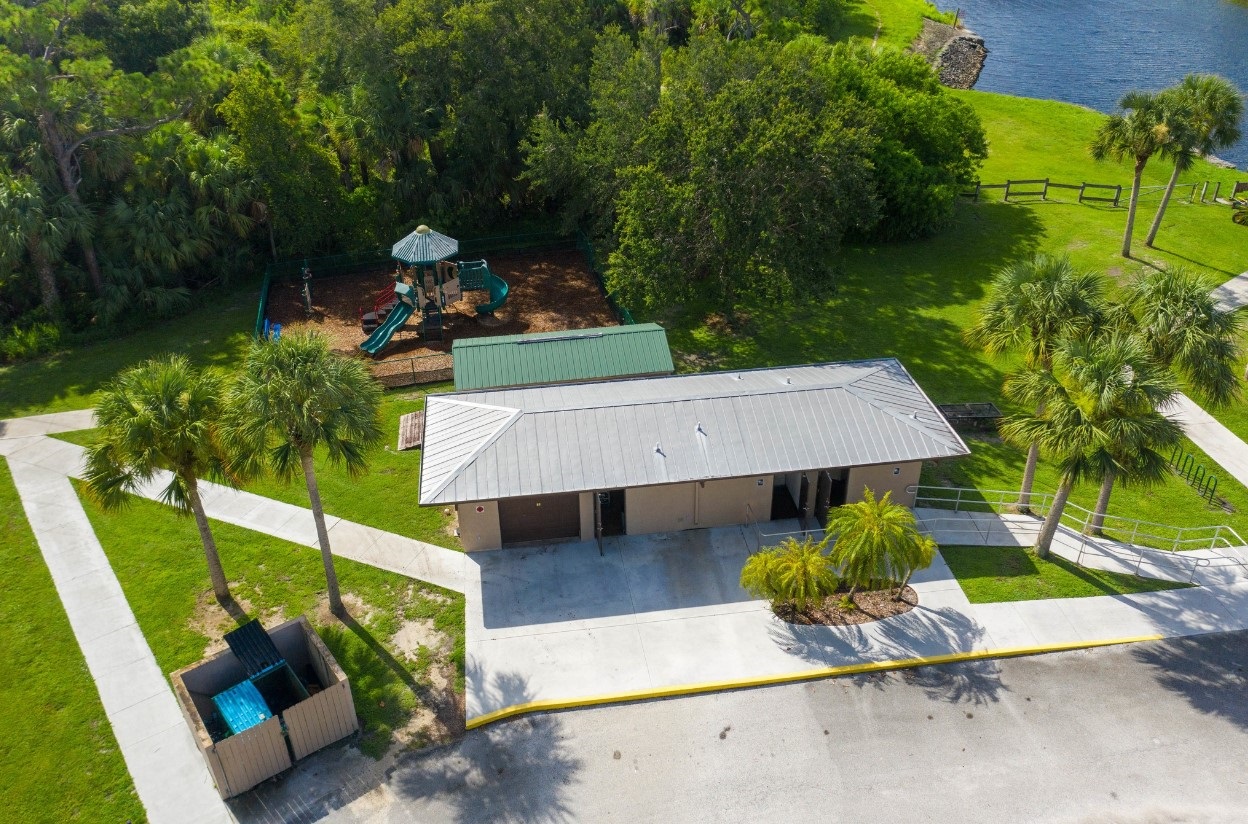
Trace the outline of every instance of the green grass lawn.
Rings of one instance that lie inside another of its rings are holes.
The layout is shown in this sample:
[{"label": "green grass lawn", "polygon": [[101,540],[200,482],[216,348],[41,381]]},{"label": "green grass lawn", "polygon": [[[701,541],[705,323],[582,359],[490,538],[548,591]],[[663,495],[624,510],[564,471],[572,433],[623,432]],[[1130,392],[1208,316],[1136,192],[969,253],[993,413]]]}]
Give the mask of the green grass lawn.
[{"label": "green grass lawn", "polygon": [[902,49],[907,48],[920,34],[924,16],[951,24],[953,20],[953,12],[941,12],[931,3],[924,0],[852,0],[845,7],[841,24],[835,32],[830,33],[833,40],[840,40],[852,37],[874,38],[878,29],[880,43]]},{"label": "green grass lawn", "polygon": [[[450,518],[439,507],[421,507],[417,505],[419,486],[421,450],[417,449],[400,452],[396,450],[399,417],[403,414],[423,408],[425,392],[450,390],[450,384],[438,384],[416,390],[387,392],[382,405],[383,427],[387,441],[369,455],[369,472],[358,478],[351,478],[342,467],[336,467],[328,463],[324,450],[317,452],[317,475],[321,495],[327,513],[415,539],[458,550],[462,549],[459,539],[449,532]],[[286,484],[273,477],[259,479],[246,485],[247,490],[296,505],[308,507],[307,489],[299,474],[291,483]]]},{"label": "green grass lawn", "polygon": [[3,786],[4,811],[0,819],[17,822],[50,822],[143,821],[145,816],[91,677],[22,508],[6,464],[0,460],[0,561],[5,577],[0,603],[0,668],[6,675],[0,682],[0,780]]},{"label": "green grass lawn", "polygon": [[[306,613],[349,676],[357,712],[363,725],[360,749],[375,757],[385,752],[396,734],[423,711],[442,703],[462,717],[450,690],[462,696],[464,672],[464,596],[341,558],[335,564],[353,622],[342,624],[324,609],[324,575],[318,551],[216,521],[212,524],[232,593],[249,617],[258,617],[268,625]],[[179,517],[172,508],[137,498],[122,512],[105,513],[83,494],[86,511],[162,671],[168,673],[198,661],[235,623],[213,600],[202,549],[192,518]],[[400,740],[419,746],[449,737],[450,733],[423,729],[401,734]],[[408,632],[439,641],[404,651],[395,635],[408,623]]]},{"label": "green grass lawn", "polygon": [[[891,356],[898,357],[935,402],[992,401],[1011,412],[1000,396],[1002,380],[1018,364],[1010,358],[990,358],[965,346],[961,334],[974,320],[992,273],[1008,261],[1043,252],[1068,254],[1080,266],[1098,270],[1118,280],[1160,264],[1182,264],[1214,285],[1248,268],[1248,231],[1231,223],[1227,207],[1173,203],[1158,238],[1159,250],[1137,249],[1137,258],[1127,261],[1118,255],[1126,210],[1080,205],[1070,196],[1064,201],[1007,204],[996,201],[958,204],[950,227],[932,238],[905,243],[850,246],[841,255],[835,295],[810,297],[787,306],[746,307],[738,313],[739,328],[732,329],[699,306],[674,307],[651,318],[665,322],[679,369],[738,368]],[[979,112],[988,134],[991,154],[981,177],[985,182],[1034,176],[1130,184],[1130,170],[1123,164],[1093,161],[1086,148],[1103,116],[1078,106],[977,92],[957,92]],[[1231,524],[1243,534],[1245,522],[1220,510],[1211,511],[1177,480],[1153,491],[1116,490],[1109,512],[1181,526]],[[987,489],[1016,487],[1021,477],[1023,453],[1009,447],[975,442],[976,456],[954,464],[957,484]],[[1219,489],[1241,513],[1248,504],[1248,490],[1224,477]],[[1200,162],[1184,179],[1233,179],[1237,175]],[[1148,183],[1163,183],[1171,170],[1166,163],[1154,161],[1147,170]],[[1056,473],[1042,465],[1036,488],[1051,492],[1056,486]],[[1095,488],[1077,489],[1074,501],[1090,506]],[[1152,215],[1146,203],[1138,222],[1141,241]]]},{"label": "green grass lawn", "polygon": [[949,546],[940,548],[941,553],[971,603],[987,603],[1126,594],[1184,588],[1191,585],[1084,568],[1057,556],[1051,556],[1051,560],[1040,559],[1028,550],[1016,547]]},{"label": "green grass lawn", "polygon": [[93,405],[93,395],[120,370],[159,354],[174,352],[185,354],[195,362],[204,365],[229,366],[237,362],[250,340],[258,301],[258,284],[201,293],[194,298],[201,304],[185,316],[157,324],[145,330],[92,345],[71,348],[51,356],[0,368],[0,418],[14,417],[86,408]]}]

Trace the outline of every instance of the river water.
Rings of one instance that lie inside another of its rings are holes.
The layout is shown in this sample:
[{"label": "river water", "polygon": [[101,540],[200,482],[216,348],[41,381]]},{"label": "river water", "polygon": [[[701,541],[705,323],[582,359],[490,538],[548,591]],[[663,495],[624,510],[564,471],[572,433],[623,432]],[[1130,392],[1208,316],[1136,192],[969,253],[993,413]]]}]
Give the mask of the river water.
[{"label": "river water", "polygon": [[[1190,72],[1222,74],[1248,93],[1248,5],[1227,0],[941,0],[942,10],[956,2],[961,8],[963,24],[984,38],[990,54],[975,89],[1081,104],[1105,112],[1113,111],[1122,94],[1133,89],[1156,90],[1171,85]],[[1242,169],[1248,169],[1248,141],[1216,153]],[[1240,128],[1248,133],[1248,119]]]}]

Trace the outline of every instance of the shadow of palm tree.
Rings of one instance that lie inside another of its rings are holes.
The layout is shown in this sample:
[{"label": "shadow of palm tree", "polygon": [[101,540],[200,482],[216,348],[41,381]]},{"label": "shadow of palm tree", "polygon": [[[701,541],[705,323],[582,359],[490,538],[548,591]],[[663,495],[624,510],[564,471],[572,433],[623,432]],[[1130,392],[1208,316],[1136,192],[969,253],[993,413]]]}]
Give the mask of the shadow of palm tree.
[{"label": "shadow of palm tree", "polygon": [[[985,628],[963,613],[948,607],[932,609],[920,605],[909,612],[872,623],[841,627],[791,625],[777,622],[770,629],[773,641],[781,648],[809,663],[831,667],[860,663],[905,660],[973,650],[983,642]],[[999,665],[993,661],[974,661],[955,664],[919,667],[895,673],[877,673],[849,676],[847,680],[859,687],[871,686],[882,690],[894,685],[909,684],[921,687],[929,699],[979,705],[1000,700],[1000,693],[1008,688],[1001,682]]]},{"label": "shadow of palm tree", "polygon": [[[577,821],[568,801],[568,788],[573,785],[583,764],[566,746],[564,725],[558,715],[542,713],[515,718],[472,731],[458,744],[404,758],[390,780],[390,788],[399,796],[411,820],[448,820],[466,824],[478,822],[514,822],[518,824],[540,824]],[[505,707],[534,700],[525,678],[508,673],[491,678],[487,691]],[[480,678],[480,672],[469,671],[468,678]]]},{"label": "shadow of palm tree", "polygon": [[1241,729],[1248,730],[1248,680],[1244,668],[1248,655],[1248,632],[1234,632],[1178,638],[1134,646],[1131,652],[1135,659],[1155,669],[1157,682],[1165,688],[1181,695],[1198,711],[1226,719]]}]

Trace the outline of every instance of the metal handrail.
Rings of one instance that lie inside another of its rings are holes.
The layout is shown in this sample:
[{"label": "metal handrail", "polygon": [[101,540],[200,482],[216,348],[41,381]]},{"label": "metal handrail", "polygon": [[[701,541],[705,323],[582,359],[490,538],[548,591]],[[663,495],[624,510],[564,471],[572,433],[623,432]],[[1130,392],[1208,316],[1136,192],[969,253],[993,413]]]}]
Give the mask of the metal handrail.
[{"label": "metal handrail", "polygon": [[[1248,544],[1233,528],[1224,524],[1200,527],[1183,527],[1107,514],[1102,519],[1101,528],[1122,532],[1130,530],[1130,536],[1125,543],[1134,545],[1138,539],[1152,539],[1161,544],[1170,544],[1170,551],[1178,551],[1182,548],[1229,548]],[[987,507],[989,511],[998,512],[1016,505],[1019,494],[1018,490],[988,490],[910,485],[906,491],[914,496],[914,507],[946,508],[951,503],[954,511],[974,511],[971,507]],[[1068,501],[1063,511],[1062,524],[1082,531],[1087,531],[1095,516],[1095,512]],[[1047,514],[1054,498],[1053,493],[1031,492],[1030,497],[1030,508],[1042,515]]]}]

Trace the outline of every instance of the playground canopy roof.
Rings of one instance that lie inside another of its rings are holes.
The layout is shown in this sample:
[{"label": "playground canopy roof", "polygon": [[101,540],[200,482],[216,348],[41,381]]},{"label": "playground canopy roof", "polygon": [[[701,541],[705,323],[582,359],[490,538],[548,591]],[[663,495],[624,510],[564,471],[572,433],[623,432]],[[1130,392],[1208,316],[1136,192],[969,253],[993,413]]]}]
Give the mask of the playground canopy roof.
[{"label": "playground canopy roof", "polygon": [[487,390],[427,396],[419,501],[423,505],[480,501],[803,471],[816,467],[847,467],[948,458],[969,454],[968,448],[897,359],[877,360],[624,379],[604,382]]},{"label": "playground canopy roof", "polygon": [[665,332],[661,325],[645,324],[516,335],[457,339],[453,345],[455,390],[469,390],[604,379],[617,377],[668,374],[675,371]]},{"label": "playground canopy roof", "polygon": [[422,224],[413,232],[393,245],[391,254],[393,258],[411,265],[432,264],[458,254],[458,241],[435,231]]}]

